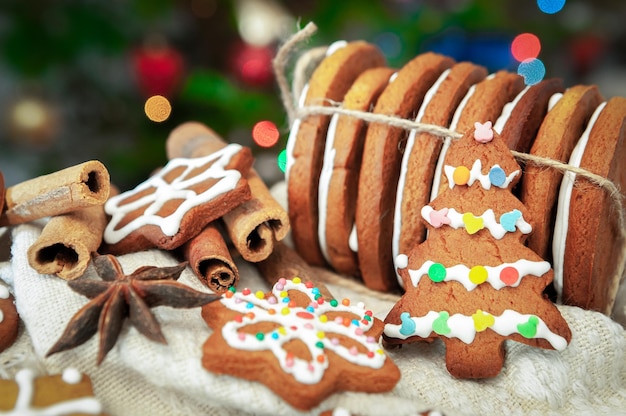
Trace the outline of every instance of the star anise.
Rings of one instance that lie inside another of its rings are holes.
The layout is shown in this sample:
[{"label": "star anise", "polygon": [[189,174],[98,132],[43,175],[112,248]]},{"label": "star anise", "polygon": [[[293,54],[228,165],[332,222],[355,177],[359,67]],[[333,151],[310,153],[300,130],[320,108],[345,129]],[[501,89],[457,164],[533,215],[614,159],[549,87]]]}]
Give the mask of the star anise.
[{"label": "star anise", "polygon": [[100,332],[99,350],[97,360],[98,366],[116,343],[126,317],[141,334],[152,340],[165,344],[167,343],[158,323],[150,308],[163,305],[179,308],[189,308],[198,307],[219,299],[221,296],[197,291],[176,281],[186,266],[186,262],[170,267],[142,266],[129,275],[125,275],[116,257],[112,255],[95,255],[93,261],[96,272],[102,280],[91,279],[83,277],[67,282],[71,289],[87,297],[91,300],[78,311],[70,321],[61,337],[48,351],[47,356],[73,348],[86,342],[98,331]]}]

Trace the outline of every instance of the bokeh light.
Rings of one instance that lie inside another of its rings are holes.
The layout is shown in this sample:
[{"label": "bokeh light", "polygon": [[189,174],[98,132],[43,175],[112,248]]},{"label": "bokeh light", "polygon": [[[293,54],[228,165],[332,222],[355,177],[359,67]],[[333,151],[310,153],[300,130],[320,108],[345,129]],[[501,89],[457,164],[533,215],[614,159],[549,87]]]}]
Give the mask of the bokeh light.
[{"label": "bokeh light", "polygon": [[168,99],[163,96],[159,95],[154,95],[147,99],[144,106],[144,110],[146,115],[151,121],[158,122],[162,122],[168,119],[171,113],[172,108],[170,103]]},{"label": "bokeh light", "polygon": [[554,14],[560,11],[564,7],[566,0],[537,0],[537,5],[541,11],[547,14]]},{"label": "bokeh light", "polygon": [[287,159],[287,153],[286,149],[283,149],[278,155],[277,160],[278,166],[280,170],[284,173],[286,171]]},{"label": "bokeh light", "polygon": [[262,147],[269,147],[273,146],[278,142],[280,135],[278,129],[274,123],[268,120],[264,120],[259,122],[255,124],[252,130],[252,138],[256,144]]},{"label": "bokeh light", "polygon": [[521,62],[532,59],[537,58],[541,49],[541,44],[539,38],[535,35],[531,33],[522,33],[514,38],[511,44],[511,52],[514,58],[519,62]]},{"label": "bokeh light", "polygon": [[533,85],[539,82],[544,78],[546,71],[545,67],[542,61],[539,59],[534,58],[534,59],[527,60],[519,64],[517,72],[519,75],[523,76],[526,85]]}]

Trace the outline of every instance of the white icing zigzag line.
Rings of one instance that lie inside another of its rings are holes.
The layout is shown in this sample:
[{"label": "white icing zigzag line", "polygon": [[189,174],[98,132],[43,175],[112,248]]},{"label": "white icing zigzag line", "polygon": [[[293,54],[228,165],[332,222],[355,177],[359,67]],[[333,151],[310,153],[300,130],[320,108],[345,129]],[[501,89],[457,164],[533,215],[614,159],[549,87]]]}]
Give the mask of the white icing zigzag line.
[{"label": "white icing zigzag line", "polygon": [[[115,244],[140,227],[150,224],[160,227],[163,233],[168,236],[174,236],[179,230],[181,221],[185,214],[192,208],[207,202],[226,192],[233,190],[241,177],[241,173],[233,169],[226,170],[225,167],[234,155],[243,148],[237,144],[231,144],[210,155],[199,158],[176,158],[169,161],[164,168],[134,189],[115,196],[109,199],[104,206],[106,213],[112,216],[104,232],[104,240],[110,244]],[[174,199],[184,200],[174,212],[166,217],[157,215],[158,210],[167,202]],[[128,213],[148,204],[143,214],[119,229],[115,229]],[[188,188],[208,179],[219,179],[213,186],[198,194]],[[184,166],[184,173],[180,175],[170,183],[162,179],[172,171]],[[124,205],[123,201],[149,188],[154,188],[154,192]],[[195,169],[211,162],[215,162],[199,175],[186,179],[187,175]]]},{"label": "white icing zigzag line", "polygon": [[[516,231],[514,230],[506,229],[502,224],[497,222],[495,218],[495,214],[492,209],[488,209],[481,216],[473,216],[477,219],[482,219],[483,223],[483,228],[487,228],[495,239],[502,239],[506,233]],[[454,208],[450,208],[445,216],[451,221],[448,225],[456,229],[466,227],[463,218],[464,214],[457,212]],[[528,234],[532,231],[532,227],[529,223],[525,221],[520,213],[514,224],[516,229],[520,231],[524,234]],[[421,209],[422,217],[432,226],[436,227],[436,225],[431,222],[430,214],[435,211],[431,206],[427,205]],[[520,211],[514,210],[505,214],[512,214]]]},{"label": "white icing zigzag line", "polygon": [[102,413],[102,405],[95,397],[85,397],[72,399],[45,407],[39,407],[35,408],[31,407],[34,393],[34,383],[35,375],[33,371],[29,369],[22,369],[16,375],[15,380],[18,385],[18,396],[14,408],[8,412],[0,411],[0,415],[5,416],[39,416],[60,415],[58,416],[80,413],[96,415]]},{"label": "white icing zigzag line", "polygon": [[[484,189],[489,190],[492,184],[493,185],[506,190],[513,180],[520,172],[520,170],[516,170],[507,176],[502,184],[496,185],[492,183],[489,174],[482,174],[482,163],[480,159],[477,159],[470,170],[470,177],[467,183],[467,186],[472,186],[475,181],[478,180]],[[444,165],[444,172],[447,178],[449,187],[450,189],[454,188],[455,184],[453,176],[456,167],[449,165]],[[499,164],[494,164],[490,171],[496,168],[500,168]]]},{"label": "white icing zigzag line", "polygon": [[[348,327],[342,322],[320,319],[328,312],[349,312],[361,318],[366,315],[366,311],[361,304],[354,306],[346,306],[339,303],[334,307],[327,300],[318,305],[315,298],[319,291],[314,288],[309,289],[303,284],[288,280],[273,286],[274,302],[268,298],[260,299],[253,292],[245,295],[241,292],[235,292],[231,298],[223,297],[221,301],[227,308],[244,314],[240,323],[235,320],[227,322],[222,329],[222,336],[231,347],[243,350],[268,350],[272,352],[285,372],[293,375],[296,381],[305,384],[314,384],[321,380],[328,365],[328,360],[325,354],[326,350],[331,351],[351,363],[376,369],[382,367],[386,357],[375,339],[364,334],[373,326],[373,320],[360,320],[357,325],[353,320]],[[290,357],[282,346],[293,338],[304,342],[313,358],[310,362],[297,357]],[[279,325],[278,329],[263,335],[261,340],[254,335],[242,333],[240,329],[259,322],[271,322]],[[307,295],[311,302],[310,307],[288,306],[289,300],[286,296],[288,290],[296,290]],[[348,337],[367,349],[368,353],[362,353],[354,348],[348,348],[338,343],[334,337],[328,337],[324,334],[338,334]],[[325,356],[321,362],[315,358],[320,355]],[[250,311],[255,316],[249,317]]]},{"label": "white icing zigzag line", "polygon": [[[482,312],[483,314],[493,317],[494,323],[487,327],[502,336],[508,336],[515,333],[520,333],[518,326],[527,324],[531,318],[536,319],[536,333],[530,339],[538,338],[545,339],[551,344],[554,349],[561,351],[566,348],[567,342],[564,338],[550,330],[542,319],[535,315],[523,314],[513,310],[507,309],[501,315],[497,316]],[[406,339],[412,336],[427,338],[433,331],[433,325],[440,316],[440,312],[430,311],[425,316],[413,317],[407,313],[403,313],[403,324],[386,324],[384,331],[386,336],[399,339]],[[460,314],[454,314],[447,317],[446,322],[449,331],[445,333],[438,333],[448,338],[457,338],[468,345],[473,342],[477,333],[473,317]]]},{"label": "white icing zigzag line", "polygon": [[[516,287],[520,284],[523,277],[530,275],[540,277],[549,271],[551,267],[550,263],[546,261],[535,262],[529,260],[521,259],[511,263],[506,263],[496,266],[484,266],[488,276],[485,282],[490,284],[495,289],[500,289],[504,287]],[[474,289],[480,284],[472,282],[469,277],[470,268],[462,264],[445,268],[446,272],[444,282],[456,281],[462,284],[468,292]],[[429,269],[435,262],[428,260],[418,269],[408,269],[413,285],[416,287],[423,276],[428,276]],[[505,283],[500,277],[502,270],[508,267],[511,267],[517,270],[518,274],[517,280],[511,283]],[[399,263],[405,264],[404,259],[398,259]]]}]

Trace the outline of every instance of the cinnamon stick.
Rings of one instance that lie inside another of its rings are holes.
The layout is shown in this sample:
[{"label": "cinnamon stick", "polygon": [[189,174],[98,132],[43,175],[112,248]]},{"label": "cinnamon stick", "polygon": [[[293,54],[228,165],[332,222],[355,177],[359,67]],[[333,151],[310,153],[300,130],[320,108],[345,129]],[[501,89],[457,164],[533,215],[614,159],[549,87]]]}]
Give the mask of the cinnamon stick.
[{"label": "cinnamon stick", "polygon": [[93,160],[49,174],[40,176],[17,184],[6,189],[3,213],[0,217],[0,226],[19,224],[29,222],[36,219],[63,214],[96,205],[102,205],[109,196],[110,186],[110,177],[106,168],[101,162]]},{"label": "cinnamon stick", "polygon": [[316,277],[317,273],[296,251],[280,240],[274,244],[273,252],[264,260],[256,263],[255,264],[259,272],[268,283],[272,286],[282,278],[291,279],[298,277],[305,281],[311,281],[320,291],[325,298],[330,299],[334,298],[324,283]]},{"label": "cinnamon stick", "polygon": [[258,262],[267,258],[272,252],[276,241],[281,241],[289,232],[289,221],[288,214],[274,198],[265,184],[253,168],[249,173],[247,178],[252,194],[252,198],[232,210],[223,217],[226,228],[233,244],[245,260],[252,262]]},{"label": "cinnamon stick", "polygon": [[[272,252],[276,241],[281,241],[289,232],[289,221],[288,214],[273,197],[264,183],[255,170],[251,169],[247,177],[252,194],[252,198],[227,213],[223,218],[229,236],[235,247],[245,260],[252,262],[257,262],[266,259]],[[169,158],[178,157],[202,157],[216,150],[217,143],[221,142],[225,145],[216,132],[201,123],[189,122],[181,125],[172,131],[167,141],[167,153]]]},{"label": "cinnamon stick", "polygon": [[107,219],[102,205],[97,205],[52,217],[44,227],[41,234],[27,251],[28,262],[33,269],[42,274],[53,274],[65,280],[72,280],[83,275],[90,261],[92,253],[96,252],[102,241],[103,234]]},{"label": "cinnamon stick", "polygon": [[239,275],[238,270],[231,256],[227,245],[216,223],[212,223],[207,226],[196,236],[183,245],[182,250],[184,256],[195,274],[200,280],[204,284],[216,293],[221,294],[225,292],[232,286],[236,286],[239,280]]}]

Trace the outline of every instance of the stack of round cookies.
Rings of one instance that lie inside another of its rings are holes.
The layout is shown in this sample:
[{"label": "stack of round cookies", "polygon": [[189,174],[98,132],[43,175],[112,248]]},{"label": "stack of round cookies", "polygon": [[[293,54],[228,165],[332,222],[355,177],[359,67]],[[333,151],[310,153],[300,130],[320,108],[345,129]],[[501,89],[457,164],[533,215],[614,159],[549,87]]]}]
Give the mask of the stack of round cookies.
[{"label": "stack of round cookies", "polygon": [[[368,288],[387,292],[401,289],[394,260],[428,238],[420,212],[443,188],[456,179],[445,162],[450,143],[476,123],[493,122],[493,129],[502,136],[524,167],[524,173],[514,192],[530,212],[533,229],[525,244],[554,265],[556,290],[562,302],[610,314],[624,269],[624,235],[622,195],[610,189],[626,189],[626,167],[619,162],[626,159],[626,98],[618,97],[605,100],[595,86],[564,86],[560,79],[548,79],[527,87],[522,76],[502,70],[490,75],[484,67],[433,53],[422,53],[397,70],[388,67],[382,53],[374,46],[362,41],[337,42],[330,46],[302,90],[298,105],[301,110],[308,106],[335,105],[338,111],[331,115],[312,113],[293,121],[288,141],[286,170],[288,205],[294,246],[309,264],[331,267],[342,274],[359,276]],[[397,120],[408,120],[424,124],[425,128],[409,130]],[[473,166],[466,174],[490,175],[479,166]]]}]

